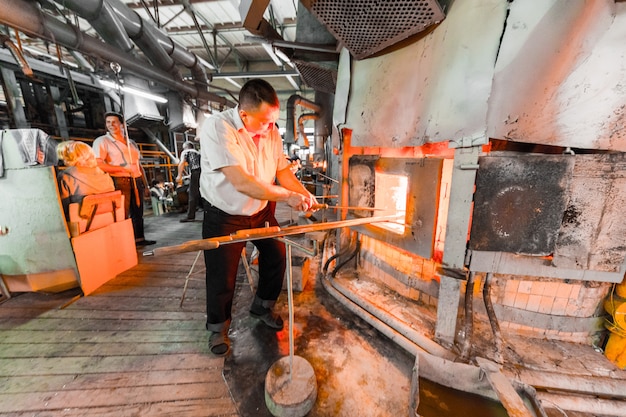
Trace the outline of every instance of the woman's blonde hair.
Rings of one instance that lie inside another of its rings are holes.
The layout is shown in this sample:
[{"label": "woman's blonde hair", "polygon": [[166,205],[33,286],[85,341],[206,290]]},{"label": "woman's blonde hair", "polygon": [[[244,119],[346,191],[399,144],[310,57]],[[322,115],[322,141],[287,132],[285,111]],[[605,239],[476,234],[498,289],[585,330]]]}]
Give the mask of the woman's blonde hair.
[{"label": "woman's blonde hair", "polygon": [[94,153],[91,147],[84,142],[76,141],[67,141],[59,144],[57,148],[57,152],[60,159],[62,159],[67,166],[72,166],[97,167],[97,161]]}]

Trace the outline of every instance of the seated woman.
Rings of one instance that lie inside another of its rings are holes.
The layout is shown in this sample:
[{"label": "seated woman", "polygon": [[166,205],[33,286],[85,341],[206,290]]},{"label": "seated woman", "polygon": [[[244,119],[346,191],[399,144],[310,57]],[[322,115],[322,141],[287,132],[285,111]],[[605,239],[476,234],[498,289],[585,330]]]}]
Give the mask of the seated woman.
[{"label": "seated woman", "polygon": [[84,196],[89,195],[110,192],[115,190],[113,181],[109,174],[97,167],[97,162],[94,154],[90,146],[85,143],[77,141],[67,141],[58,145],[57,152],[58,156],[68,168],[59,172],[57,176],[62,203],[66,217],[68,216],[69,203],[81,202]]},{"label": "seated woman", "polygon": [[168,210],[165,205],[166,195],[165,190],[161,182],[160,182],[155,179],[151,182],[150,194],[151,196],[151,201],[154,215],[159,216]]}]

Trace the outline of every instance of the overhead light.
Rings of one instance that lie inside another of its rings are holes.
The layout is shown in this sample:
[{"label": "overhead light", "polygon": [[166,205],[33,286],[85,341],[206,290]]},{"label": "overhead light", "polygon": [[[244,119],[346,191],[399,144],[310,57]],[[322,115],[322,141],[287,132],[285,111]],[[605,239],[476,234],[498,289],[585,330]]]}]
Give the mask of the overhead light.
[{"label": "overhead light", "polygon": [[[169,101],[165,98],[157,95],[141,90],[131,87],[123,85],[119,86],[121,91],[151,100],[160,103],[166,103]],[[117,89],[119,87],[116,83],[106,80],[99,80],[100,84],[105,87],[113,89]]]},{"label": "overhead light", "polygon": [[[34,48],[33,48],[26,46],[22,46],[22,49],[27,51],[35,55],[48,58],[53,60],[57,62],[59,62],[59,61],[58,57],[40,51]],[[79,68],[79,66],[78,65],[68,61],[63,61],[62,63],[68,66],[75,68]]]},{"label": "overhead light", "polygon": [[253,71],[237,73],[232,72],[224,73],[216,73],[212,74],[212,79],[223,79],[230,78],[234,79],[245,78],[269,78],[278,77],[295,76],[299,76],[299,73],[295,70],[290,70],[284,71],[278,70],[280,71]]}]

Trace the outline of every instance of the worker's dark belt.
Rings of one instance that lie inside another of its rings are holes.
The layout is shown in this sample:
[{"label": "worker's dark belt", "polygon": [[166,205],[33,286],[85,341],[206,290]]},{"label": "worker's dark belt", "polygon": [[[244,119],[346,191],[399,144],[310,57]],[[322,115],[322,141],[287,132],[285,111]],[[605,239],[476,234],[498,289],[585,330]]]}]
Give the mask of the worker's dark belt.
[{"label": "worker's dark belt", "polygon": [[128,184],[131,186],[131,190],[134,194],[136,206],[140,207],[141,197],[139,193],[138,187],[142,184],[141,177],[131,178],[133,177],[117,177],[113,177],[114,184]]},{"label": "worker's dark belt", "polygon": [[248,218],[252,218],[256,216],[265,216],[265,211],[271,209],[269,204],[258,212],[250,216],[242,215],[234,215],[227,213],[215,206],[208,202],[206,199],[202,198],[202,206],[204,211],[207,212],[211,211],[218,214],[223,217],[239,218],[243,219]]},{"label": "worker's dark belt", "polygon": [[128,183],[132,182],[132,179],[134,178],[128,177],[121,177],[113,176],[115,177],[111,177],[117,182],[124,182]]}]

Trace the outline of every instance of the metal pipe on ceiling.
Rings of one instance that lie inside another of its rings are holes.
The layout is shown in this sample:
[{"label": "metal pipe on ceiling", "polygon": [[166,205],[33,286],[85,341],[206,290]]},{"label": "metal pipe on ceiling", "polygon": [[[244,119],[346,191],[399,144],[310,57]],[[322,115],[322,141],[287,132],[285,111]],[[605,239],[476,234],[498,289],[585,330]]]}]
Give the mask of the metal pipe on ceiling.
[{"label": "metal pipe on ceiling", "polygon": [[235,103],[215,94],[206,91],[206,87],[201,87],[175,79],[168,73],[152,66],[99,40],[81,32],[76,27],[64,23],[43,13],[32,4],[23,0],[0,0],[0,8],[3,12],[0,16],[0,23],[8,25],[32,36],[47,40],[77,51],[100,58],[106,61],[119,63],[123,69],[141,77],[152,80],[174,90],[189,94],[193,97],[219,103],[225,106],[236,107]]},{"label": "metal pipe on ceiling", "polygon": [[318,114],[321,112],[321,107],[317,104],[298,95],[291,95],[288,100],[286,110],[287,122],[286,120],[285,143],[295,143],[297,136],[297,122],[295,116],[296,106],[299,105],[308,108]]},{"label": "metal pipe on ceiling", "polygon": [[[183,78],[175,64],[180,64],[190,69],[193,78],[198,88],[209,83],[210,79],[196,55],[176,43],[166,34],[155,26],[151,22],[144,19],[119,0],[57,0],[58,3],[64,5],[75,12],[80,16],[88,20],[105,41],[119,44],[131,39],[135,42],[154,65],[170,73],[177,78]],[[100,14],[107,16],[111,12],[111,17],[105,20],[101,18]],[[197,106],[201,107],[206,103],[199,102]],[[115,26],[115,31],[109,26]]]},{"label": "metal pipe on ceiling", "polygon": [[304,147],[308,148],[310,145],[308,138],[305,132],[304,123],[307,120],[316,120],[320,117],[318,113],[304,113],[299,116],[297,122],[300,134],[303,139],[303,143]]},{"label": "metal pipe on ceiling", "polygon": [[73,11],[81,17],[87,20],[103,39],[107,42],[112,44],[124,52],[131,52],[135,46],[127,34],[122,23],[118,17],[118,14],[112,6],[102,0],[69,0],[57,3]]},{"label": "metal pipe on ceiling", "polygon": [[9,50],[16,61],[25,75],[32,78],[34,76],[33,71],[23,55],[21,50],[15,45],[7,35],[0,34],[0,43],[6,47]]}]

